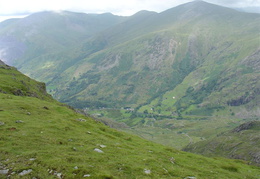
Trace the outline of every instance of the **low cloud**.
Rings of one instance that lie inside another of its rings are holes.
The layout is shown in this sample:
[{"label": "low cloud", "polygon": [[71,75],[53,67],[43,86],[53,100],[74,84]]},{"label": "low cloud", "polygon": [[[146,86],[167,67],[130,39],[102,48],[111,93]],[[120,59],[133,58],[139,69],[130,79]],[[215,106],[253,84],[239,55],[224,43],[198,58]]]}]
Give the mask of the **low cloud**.
[{"label": "low cloud", "polygon": [[[117,15],[131,15],[141,10],[148,10],[153,11],[160,12],[178,5],[192,1],[193,0],[123,0],[86,0],[23,0],[19,1],[15,0],[0,0],[0,16],[6,15],[29,14],[36,12],[50,10],[66,10],[78,12],[93,13],[101,13],[110,12]],[[246,7],[260,7],[260,0],[204,0],[207,2],[224,6],[241,8]]]},{"label": "low cloud", "polygon": [[258,7],[256,6],[260,7],[260,0],[205,0],[208,2],[215,4],[217,4],[229,7],[243,8],[244,6],[244,8],[251,7]]}]

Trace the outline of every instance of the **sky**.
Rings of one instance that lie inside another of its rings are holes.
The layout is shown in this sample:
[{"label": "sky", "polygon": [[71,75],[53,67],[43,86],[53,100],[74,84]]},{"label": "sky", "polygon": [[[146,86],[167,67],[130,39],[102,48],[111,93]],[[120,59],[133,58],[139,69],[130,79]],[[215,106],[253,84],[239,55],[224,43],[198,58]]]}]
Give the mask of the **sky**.
[{"label": "sky", "polygon": [[[194,0],[0,0],[0,22],[4,20],[9,18],[20,17],[25,17],[25,16],[36,12],[45,11],[57,11],[66,10],[75,12],[94,13],[103,13],[110,12],[116,15],[128,16],[133,14],[141,10],[148,10],[157,12],[161,12],[165,10],[176,6],[182,4],[189,2]],[[204,0],[204,1],[228,7],[237,8],[249,8],[254,9],[258,8],[260,11],[260,0]]]}]

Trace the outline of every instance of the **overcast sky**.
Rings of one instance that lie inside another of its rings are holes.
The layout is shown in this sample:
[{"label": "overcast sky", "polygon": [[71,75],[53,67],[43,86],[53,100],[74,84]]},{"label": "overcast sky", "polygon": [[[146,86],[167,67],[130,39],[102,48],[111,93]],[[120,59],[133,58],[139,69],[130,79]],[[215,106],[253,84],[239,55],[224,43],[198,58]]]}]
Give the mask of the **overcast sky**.
[{"label": "overcast sky", "polygon": [[[52,10],[58,11],[61,10],[67,10],[76,12],[95,13],[101,13],[110,12],[116,15],[120,15],[127,16],[131,15],[141,10],[148,10],[153,11],[160,12],[165,10],[187,2],[194,1],[192,0],[0,0],[0,21],[5,19],[19,16],[22,17],[29,14],[41,11]],[[204,0],[211,3],[236,8],[256,7],[260,8],[260,0]]]}]

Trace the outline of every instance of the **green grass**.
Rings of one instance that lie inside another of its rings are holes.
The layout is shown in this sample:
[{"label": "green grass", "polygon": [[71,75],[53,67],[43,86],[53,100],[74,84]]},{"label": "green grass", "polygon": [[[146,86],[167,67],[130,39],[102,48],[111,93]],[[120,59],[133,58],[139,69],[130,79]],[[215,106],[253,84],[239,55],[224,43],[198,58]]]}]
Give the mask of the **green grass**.
[{"label": "green grass", "polygon": [[[254,69],[257,59],[249,59],[258,55],[257,51],[259,44],[258,33],[259,25],[259,15],[244,13],[202,2],[195,2],[170,9],[161,13],[143,13],[129,17],[120,17],[109,14],[101,15],[90,15],[67,12],[61,14],[50,12],[38,13],[26,18],[30,23],[24,27],[16,26],[24,21],[24,19],[4,24],[0,32],[0,36],[4,38],[9,32],[19,42],[28,48],[24,54],[14,64],[30,76],[47,83],[49,91],[57,99],[78,108],[90,107],[94,108],[105,107],[115,107],[119,108],[127,106],[140,108],[139,113],[154,107],[154,113],[158,114],[169,115],[173,112],[192,113],[202,113],[208,110],[195,111],[190,107],[194,104],[204,106],[208,104],[219,107],[226,106],[228,101],[237,100],[247,91],[253,92],[258,84],[254,79],[258,77],[258,72]],[[37,29],[28,34],[33,29],[31,24]],[[187,92],[192,87],[193,91]]]},{"label": "green grass", "polygon": [[[215,113],[213,116],[209,116],[201,115],[183,115],[181,120],[178,116],[168,115],[154,115],[150,109],[148,114],[131,112],[126,110],[104,109],[98,110],[87,110],[87,113],[95,117],[99,118],[107,124],[117,129],[122,130],[128,132],[132,134],[136,134],[148,140],[168,146],[175,147],[173,148],[181,149],[191,143],[195,143],[200,141],[212,139],[216,136],[221,133],[232,129],[238,126],[244,122],[252,120],[253,119],[246,119],[236,118],[232,113],[231,109],[220,110],[219,113]],[[127,126],[118,124],[125,123]],[[112,121],[116,122],[118,125],[115,125]],[[233,111],[237,112],[236,110]]]},{"label": "green grass", "polygon": [[44,83],[40,83],[22,74],[14,68],[12,67],[4,66],[0,66],[0,75],[1,87],[0,92],[5,93],[14,94],[22,96],[31,96],[43,99],[54,100],[50,97],[51,96],[47,94],[45,85]]},{"label": "green grass", "polygon": [[[7,94],[0,94],[0,120],[6,124],[0,126],[1,163],[7,168],[12,168],[11,171],[18,173],[26,169],[34,170],[27,177],[51,178],[55,176],[48,173],[48,169],[61,173],[66,178],[82,178],[84,174],[89,174],[95,178],[104,178],[108,177],[117,178],[183,178],[191,175],[201,178],[215,178],[216,176],[227,178],[240,178],[247,177],[256,178],[259,174],[259,169],[245,165],[243,162],[224,159],[212,159],[183,152],[174,149],[150,142],[135,136],[114,130],[90,118],[81,115],[59,103],[44,101],[30,97],[11,96]],[[105,153],[98,153],[93,150],[98,147]],[[148,175],[144,173],[144,169],[150,169],[152,173]],[[231,171],[225,167],[236,168],[236,171]],[[75,120],[80,118],[84,118],[86,122]],[[11,178],[19,178],[15,173]],[[22,123],[16,123],[17,119],[23,121]],[[174,158],[174,163],[170,162],[172,157]],[[100,145],[107,145],[101,149]],[[79,169],[73,169],[76,165]],[[31,158],[36,159],[31,162]]]},{"label": "green grass", "polygon": [[[92,119],[81,115],[61,104],[52,102],[44,101],[35,98],[29,97],[10,96],[9,94],[0,94],[0,120],[6,124],[0,126],[1,134],[1,162],[8,168],[12,168],[12,172],[20,172],[25,169],[33,169],[33,172],[28,175],[32,177],[49,178],[54,177],[48,173],[48,169],[62,173],[65,178],[80,178],[85,174],[89,174],[93,177],[102,178],[108,177],[121,178],[167,178],[171,177],[182,178],[190,175],[202,178],[227,177],[231,178],[233,177],[242,178],[245,176],[250,176],[255,179],[259,173],[258,169],[253,167],[248,166],[239,161],[232,161],[224,159],[212,159],[183,152],[156,144],[145,140],[138,137],[114,130]],[[101,149],[105,153],[97,153],[92,150],[101,147],[98,145],[106,145],[106,147]],[[224,164],[224,166],[236,168],[236,172],[231,172],[225,168],[220,168]],[[142,170],[147,169],[152,171],[151,175],[146,175]],[[86,122],[76,121],[80,118],[86,119]],[[175,161],[173,165],[170,160],[172,156]],[[17,119],[23,121],[22,123],[16,123]],[[30,158],[36,159],[30,162]],[[198,162],[201,165],[193,165]],[[73,169],[76,165],[79,169]],[[249,170],[254,171],[250,175]],[[18,178],[15,174],[12,178]]]},{"label": "green grass", "polygon": [[[162,13],[145,13],[127,18],[106,15],[94,16],[64,12],[64,16],[54,13],[40,13],[35,19],[42,17],[41,21],[32,22],[39,30],[38,35],[26,36],[26,41],[31,42],[32,46],[28,46],[26,54],[19,59],[16,64],[25,73],[39,80],[46,82],[50,93],[57,99],[78,108],[97,108],[101,107],[118,108],[128,106],[139,108],[139,113],[154,108],[154,114],[170,115],[174,112],[179,112],[183,115],[187,113],[199,115],[210,115],[215,112],[209,108],[199,109],[194,105],[217,107],[227,106],[228,102],[238,100],[246,92],[253,93],[259,84],[255,82],[258,74],[254,68],[259,44],[258,35],[259,16],[255,14],[248,14],[217,6],[199,2],[188,4],[171,9]],[[27,27],[18,30],[14,23],[13,28],[18,39],[28,32]],[[71,28],[76,24],[85,30],[79,32],[76,28]],[[5,30],[10,30],[11,26],[7,26]],[[94,23],[95,18],[101,20]],[[242,107],[250,109],[250,105]],[[198,9],[204,9],[198,14]],[[250,97],[255,103],[258,101]],[[79,42],[77,39],[86,39]],[[6,34],[4,30],[0,34]],[[90,26],[86,25],[93,21]]]},{"label": "green grass", "polygon": [[[259,168],[247,165],[245,161],[231,160],[220,158],[207,158],[202,156],[184,152],[168,147],[145,140],[142,138],[122,132],[120,132],[90,118],[80,114],[71,108],[49,98],[44,99],[28,96],[15,96],[10,90],[9,94],[0,93],[0,119],[1,123],[0,128],[0,170],[5,169],[9,169],[8,174],[12,178],[57,178],[57,173],[61,174],[62,178],[83,178],[84,175],[89,175],[93,178],[182,178],[190,176],[198,178],[258,178],[260,174]],[[20,88],[19,84],[13,78],[10,88]],[[22,171],[31,169],[32,172],[24,176],[18,176]],[[0,90],[9,85],[5,83],[0,83]],[[101,149],[103,153],[94,152],[94,149]],[[146,174],[144,170],[150,170],[151,174]],[[34,86],[32,83],[40,84],[35,81],[31,81],[32,88]],[[21,74],[16,77],[23,78],[25,77]],[[117,115],[118,111],[110,115]],[[11,75],[16,70],[12,69]],[[9,71],[6,68],[4,72]],[[7,177],[1,174],[1,177]]]},{"label": "green grass", "polygon": [[[52,26],[56,21],[47,21],[48,26],[40,20],[35,24],[41,35],[24,40],[32,44],[22,58],[17,61],[16,65],[29,75],[47,82],[55,98],[79,108],[95,108],[104,107],[117,109],[96,111],[92,113],[103,113],[102,119],[109,118],[117,122],[124,123],[131,127],[122,130],[139,134],[141,138],[113,130],[54,101],[46,93],[44,84],[29,79],[13,69],[0,68],[0,92],[5,93],[0,95],[0,121],[6,123],[0,126],[1,162],[17,174],[24,169],[33,168],[33,172],[29,177],[46,178],[54,177],[49,173],[60,172],[67,178],[80,178],[85,174],[90,174],[94,178],[184,178],[188,176],[194,176],[198,178],[259,178],[259,168],[244,165],[244,162],[221,159],[211,159],[178,151],[168,147],[146,141],[142,138],[180,149],[191,142],[211,139],[220,133],[235,127],[241,123],[243,118],[250,119],[259,117],[258,96],[259,74],[255,65],[259,42],[257,38],[259,24],[258,15],[240,13],[214,6],[202,6],[207,13],[185,18],[191,10],[189,6],[182,6],[143,20],[136,18],[112,28],[88,40],[78,44],[77,39],[82,39],[80,34],[70,34],[71,30]],[[244,101],[240,99],[251,99],[248,103],[236,107],[228,104]],[[94,148],[99,148],[100,144],[107,146],[102,154],[93,152]],[[133,114],[120,109],[127,106],[137,109]],[[28,29],[20,29],[16,37],[24,37]],[[149,175],[144,174],[144,169],[149,169],[153,172]],[[212,16],[207,14],[208,10],[214,10]],[[85,118],[86,122],[77,121],[78,118]],[[177,162],[168,161],[173,156]],[[66,39],[67,47],[63,40],[66,33]],[[18,31],[13,25],[11,31]],[[24,123],[15,123],[21,119]],[[35,161],[28,160],[36,157]],[[80,169],[73,169],[76,165]]]},{"label": "green grass", "polygon": [[[259,161],[257,159],[260,144],[259,139],[259,129],[260,124],[259,120],[257,121],[253,121],[247,122],[243,124],[236,128],[241,130],[239,132],[233,129],[227,132],[223,132],[213,138],[187,146],[184,150],[205,155],[206,156],[223,156],[229,158],[238,158],[250,161],[251,164],[259,165]],[[240,126],[245,126],[247,124],[252,124],[252,126],[248,125],[249,127],[245,128]]]}]

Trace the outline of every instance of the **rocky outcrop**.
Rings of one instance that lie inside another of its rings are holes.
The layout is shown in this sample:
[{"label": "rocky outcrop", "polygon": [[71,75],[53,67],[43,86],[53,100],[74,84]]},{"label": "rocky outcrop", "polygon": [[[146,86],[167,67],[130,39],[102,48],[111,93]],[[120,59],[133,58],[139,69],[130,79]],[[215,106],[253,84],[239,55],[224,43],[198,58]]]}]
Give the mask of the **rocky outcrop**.
[{"label": "rocky outcrop", "polygon": [[208,156],[214,157],[219,156],[228,158],[244,160],[249,162],[249,164],[260,166],[260,154],[259,150],[260,146],[259,140],[260,138],[259,134],[260,128],[260,121],[258,120],[246,122],[228,132],[223,133],[212,139],[192,144],[184,148],[183,150]]},{"label": "rocky outcrop", "polygon": [[234,129],[233,130],[232,132],[241,132],[242,131],[251,129],[256,128],[260,128],[260,121],[252,121],[245,123],[241,125]]}]

